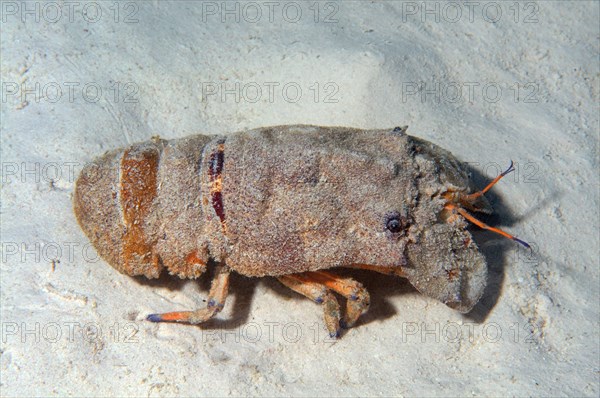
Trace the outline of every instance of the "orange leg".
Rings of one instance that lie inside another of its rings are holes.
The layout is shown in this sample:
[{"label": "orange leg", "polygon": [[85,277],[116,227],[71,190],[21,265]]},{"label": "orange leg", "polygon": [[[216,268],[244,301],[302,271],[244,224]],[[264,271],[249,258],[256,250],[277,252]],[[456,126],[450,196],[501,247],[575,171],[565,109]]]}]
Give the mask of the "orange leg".
[{"label": "orange leg", "polygon": [[306,273],[286,275],[277,278],[281,283],[300,294],[301,294],[319,304],[324,305],[324,316],[325,324],[331,337],[338,337],[340,334],[340,312],[339,305],[335,297],[326,287],[319,283],[315,282],[311,276],[313,272],[306,272]]},{"label": "orange leg", "polygon": [[230,272],[229,268],[224,265],[219,265],[211,285],[207,307],[202,309],[198,309],[194,311],[187,311],[173,312],[158,314],[151,314],[147,316],[147,320],[154,322],[175,322],[193,324],[198,324],[208,320],[222,310],[227,296],[228,290]]},{"label": "orange leg", "polygon": [[345,328],[349,328],[353,326],[360,316],[368,310],[370,303],[370,296],[366,289],[358,282],[350,278],[344,278],[328,272],[320,271],[308,273],[311,279],[334,291],[347,299],[346,315],[340,325]]},{"label": "orange leg", "polygon": [[491,227],[475,218],[465,210],[453,204],[450,203],[445,205],[445,209],[457,212],[469,221],[474,224],[484,229],[492,231],[517,242],[530,249],[530,245],[523,241],[497,228]]}]

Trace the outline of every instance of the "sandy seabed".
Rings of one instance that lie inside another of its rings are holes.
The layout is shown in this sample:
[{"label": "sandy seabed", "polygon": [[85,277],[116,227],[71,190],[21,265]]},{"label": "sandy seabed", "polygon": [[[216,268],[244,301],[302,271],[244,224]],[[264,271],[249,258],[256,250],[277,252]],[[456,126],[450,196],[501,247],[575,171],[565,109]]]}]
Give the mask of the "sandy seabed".
[{"label": "sandy seabed", "polygon": [[[599,396],[599,309],[599,2],[312,2],[37,2],[3,1],[1,5],[1,290],[0,392],[2,396],[467,396]],[[434,142],[473,166],[483,182],[496,176],[513,159],[518,167],[488,195],[498,211],[494,224],[532,243],[532,253],[490,232],[476,232],[489,265],[489,285],[482,300],[467,317],[417,293],[405,280],[358,272],[354,274],[371,292],[371,310],[337,342],[326,337],[319,306],[281,287],[276,280],[234,277],[226,309],[204,328],[145,322],[147,313],[202,307],[210,281],[183,281],[165,277],[151,283],[121,275],[99,258],[75,220],[72,208],[73,180],[84,164],[103,152],[152,137],[177,138],[196,133],[223,134],[262,126],[301,123],[374,129],[409,125],[409,133]]]}]

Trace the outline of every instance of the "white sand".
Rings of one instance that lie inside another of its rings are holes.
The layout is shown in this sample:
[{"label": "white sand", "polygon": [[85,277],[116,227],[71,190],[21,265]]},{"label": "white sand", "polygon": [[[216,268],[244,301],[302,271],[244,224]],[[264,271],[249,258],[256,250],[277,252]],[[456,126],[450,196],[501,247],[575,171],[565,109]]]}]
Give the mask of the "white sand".
[{"label": "white sand", "polygon": [[[411,396],[486,395],[599,395],[599,197],[598,192],[599,2],[480,3],[476,4],[377,2],[227,3],[231,13],[221,22],[222,2],[70,3],[57,15],[58,3],[3,2],[1,27],[2,133],[1,396],[100,395],[172,396],[177,395]],[[297,123],[375,128],[409,124],[409,132],[439,144],[474,166],[485,178],[493,178],[512,159],[518,163],[517,172],[496,186],[490,196],[500,213],[495,224],[535,245],[535,256],[492,233],[478,233],[490,266],[490,285],[484,299],[469,318],[416,293],[405,281],[362,273],[354,274],[370,289],[373,303],[363,322],[334,343],[326,340],[319,307],[269,280],[234,279],[225,311],[205,328],[145,322],[146,313],[201,307],[209,284],[165,279],[149,283],[123,276],[95,256],[73,216],[71,201],[74,178],[68,174],[104,151],[157,135],[171,139],[194,133],[225,133],[253,127]],[[414,93],[421,82],[430,93]],[[95,102],[96,88],[103,90]]]}]

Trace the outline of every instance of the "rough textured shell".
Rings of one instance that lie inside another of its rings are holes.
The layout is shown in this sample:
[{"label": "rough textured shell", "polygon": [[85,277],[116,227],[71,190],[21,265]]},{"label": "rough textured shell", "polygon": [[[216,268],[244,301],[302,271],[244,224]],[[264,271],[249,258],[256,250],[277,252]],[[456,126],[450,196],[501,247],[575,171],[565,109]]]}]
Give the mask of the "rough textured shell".
[{"label": "rough textured shell", "polygon": [[[81,173],[75,193],[75,212],[82,227],[102,256],[119,271],[132,275],[158,276],[163,268],[181,277],[197,277],[203,272],[209,259],[225,263],[238,273],[250,276],[280,275],[361,264],[401,268],[414,286],[422,292],[462,311],[467,311],[477,302],[485,287],[486,263],[461,221],[449,224],[438,220],[445,201],[439,196],[445,191],[472,191],[465,167],[448,152],[428,142],[391,130],[364,130],[299,125],[264,128],[220,137],[199,135],[177,140],[157,140],[110,152],[91,163]],[[386,220],[393,216],[403,220],[402,231],[391,233],[386,227]]]}]

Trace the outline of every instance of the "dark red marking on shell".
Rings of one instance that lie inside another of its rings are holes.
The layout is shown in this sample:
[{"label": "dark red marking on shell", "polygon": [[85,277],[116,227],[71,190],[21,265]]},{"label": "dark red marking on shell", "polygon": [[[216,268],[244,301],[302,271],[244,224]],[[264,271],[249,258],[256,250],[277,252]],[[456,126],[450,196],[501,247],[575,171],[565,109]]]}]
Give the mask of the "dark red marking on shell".
[{"label": "dark red marking on shell", "polygon": [[212,205],[221,222],[224,224],[225,216],[222,193],[222,173],[224,161],[224,146],[225,140],[223,138],[217,142],[217,149],[211,153],[209,163],[209,170],[208,170],[211,183],[211,197]]},{"label": "dark red marking on shell", "polygon": [[222,223],[223,222],[225,217],[222,199],[222,193],[220,192],[216,192],[212,194],[212,204],[215,211]]},{"label": "dark red marking on shell", "polygon": [[211,178],[211,182],[215,181],[216,179],[220,177],[222,171],[224,160],[224,144],[226,140],[222,139],[217,142],[217,149],[211,153],[210,160],[209,159],[210,165],[209,174]]}]

